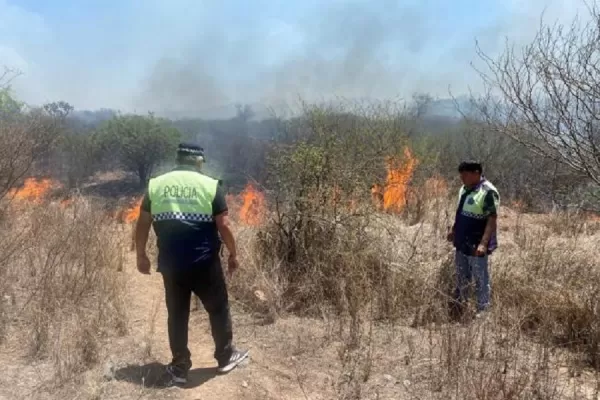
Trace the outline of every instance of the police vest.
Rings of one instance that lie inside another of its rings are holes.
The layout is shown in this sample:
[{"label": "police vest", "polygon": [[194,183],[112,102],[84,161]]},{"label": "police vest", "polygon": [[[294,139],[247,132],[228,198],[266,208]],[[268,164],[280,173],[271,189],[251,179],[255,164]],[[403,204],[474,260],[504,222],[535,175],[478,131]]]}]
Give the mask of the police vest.
[{"label": "police vest", "polygon": [[151,214],[154,221],[178,220],[194,222],[213,222],[212,204],[215,197],[218,185],[218,181],[195,171],[181,170],[176,170],[157,177],[150,180],[148,190],[151,207]]},{"label": "police vest", "polygon": [[[468,190],[463,186],[460,190],[457,210],[456,212],[454,244],[457,249],[466,254],[471,255],[479,244],[484,234],[489,214],[486,209],[485,204],[485,199],[488,193],[493,190],[498,193],[495,187],[488,181],[482,180],[474,189]],[[488,243],[488,254],[495,250],[498,245],[496,232],[493,232]],[[496,210],[499,206],[499,200],[496,200]]]},{"label": "police vest", "polygon": [[[487,219],[488,216],[485,212],[485,198],[489,191],[493,191],[498,195],[498,199],[496,202],[496,210],[499,206],[499,192],[489,181],[483,180],[480,184],[467,195],[461,208],[459,211],[460,214],[466,217],[483,220]],[[460,201],[467,191],[466,186],[462,186],[459,192],[458,202],[460,208]]]}]

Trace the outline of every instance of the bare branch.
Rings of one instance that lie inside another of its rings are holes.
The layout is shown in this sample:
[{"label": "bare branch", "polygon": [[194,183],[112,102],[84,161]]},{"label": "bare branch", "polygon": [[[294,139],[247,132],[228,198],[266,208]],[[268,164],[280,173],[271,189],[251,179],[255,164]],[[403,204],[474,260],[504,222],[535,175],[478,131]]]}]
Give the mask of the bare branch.
[{"label": "bare branch", "polygon": [[518,52],[508,42],[502,55],[494,59],[487,55],[477,45],[477,53],[487,68],[483,71],[477,71],[482,79],[486,89],[485,94],[475,101],[479,113],[493,130],[506,134],[526,146],[535,153],[548,157],[586,175],[596,183],[600,185],[600,135],[598,128],[600,112],[600,16],[595,2],[587,7],[591,17],[590,23],[584,24],[577,17],[570,26],[556,24],[548,25],[541,21],[539,31],[531,43]]},{"label": "bare branch", "polygon": [[11,68],[4,66],[0,71],[0,90],[6,90],[10,88],[11,82],[23,73],[16,69]]}]

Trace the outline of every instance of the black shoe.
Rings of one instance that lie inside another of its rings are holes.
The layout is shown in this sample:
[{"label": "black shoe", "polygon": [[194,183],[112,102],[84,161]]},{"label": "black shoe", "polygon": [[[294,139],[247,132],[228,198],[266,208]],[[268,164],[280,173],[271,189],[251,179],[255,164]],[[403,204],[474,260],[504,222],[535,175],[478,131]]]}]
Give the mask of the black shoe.
[{"label": "black shoe", "polygon": [[171,364],[166,366],[166,371],[168,376],[167,382],[164,383],[169,386],[176,385],[183,385],[187,383],[188,370]]},{"label": "black shoe", "polygon": [[243,361],[247,358],[249,354],[249,350],[234,350],[229,358],[229,359],[224,362],[219,362],[217,370],[218,373],[225,373],[229,372],[235,368]]}]

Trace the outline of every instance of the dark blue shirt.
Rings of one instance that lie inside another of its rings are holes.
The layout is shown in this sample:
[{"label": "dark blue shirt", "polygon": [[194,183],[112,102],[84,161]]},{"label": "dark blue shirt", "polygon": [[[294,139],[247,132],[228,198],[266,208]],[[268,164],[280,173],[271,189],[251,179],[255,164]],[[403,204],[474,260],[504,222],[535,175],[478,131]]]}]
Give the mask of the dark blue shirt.
[{"label": "dark blue shirt", "polygon": [[[497,214],[496,204],[500,195],[494,190],[487,188],[487,192],[484,201],[483,211],[488,218],[480,219],[465,215],[461,213],[464,203],[473,191],[481,189],[481,185],[486,183],[483,181],[475,187],[471,189],[467,188],[461,197],[456,212],[454,230],[454,245],[457,250],[467,255],[474,255],[478,246],[482,240],[489,217],[496,216]],[[488,255],[497,248],[497,235],[494,231],[488,244]]]}]

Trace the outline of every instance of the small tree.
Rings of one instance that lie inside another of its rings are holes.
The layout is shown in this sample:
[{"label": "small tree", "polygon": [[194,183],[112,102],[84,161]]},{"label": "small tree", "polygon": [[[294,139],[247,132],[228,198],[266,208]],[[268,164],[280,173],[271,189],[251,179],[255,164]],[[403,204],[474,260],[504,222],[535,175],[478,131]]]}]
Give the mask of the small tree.
[{"label": "small tree", "polygon": [[105,150],[111,154],[115,154],[123,167],[137,175],[141,186],[146,185],[153,171],[159,164],[173,155],[180,137],[180,132],[175,128],[167,124],[165,120],[157,118],[150,113],[148,116],[132,115],[118,116],[107,122],[101,129],[101,141]]},{"label": "small tree", "polygon": [[478,48],[479,55],[486,65],[488,70],[480,73],[488,89],[486,95],[475,102],[477,109],[492,129],[510,136],[532,151],[569,167],[573,170],[585,175],[600,186],[600,69],[599,65],[600,35],[600,15],[596,2],[594,4],[588,8],[591,18],[589,23],[583,25],[577,20],[569,27],[541,24],[539,31],[533,41],[518,52],[512,47],[508,46],[500,57],[493,59]]},{"label": "small tree", "polygon": [[[4,198],[21,180],[33,172],[50,152],[61,133],[61,127],[57,123],[56,119],[42,109],[31,109],[26,111],[20,106],[18,110],[2,108],[0,111],[7,114],[2,115],[0,127],[0,200]],[[8,92],[4,92],[6,104],[20,104]]]},{"label": "small tree", "polygon": [[8,118],[12,118],[21,113],[25,104],[15,99],[11,90],[11,83],[20,73],[5,66],[0,72],[0,119],[5,120]]},{"label": "small tree", "polygon": [[70,189],[76,188],[87,178],[93,175],[96,170],[97,164],[101,156],[100,147],[96,136],[87,132],[69,131],[62,136],[58,151],[62,165],[63,173],[67,180],[67,184]]}]

